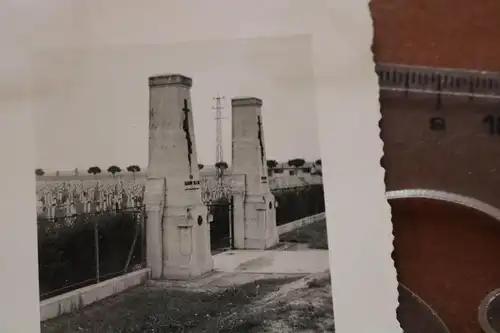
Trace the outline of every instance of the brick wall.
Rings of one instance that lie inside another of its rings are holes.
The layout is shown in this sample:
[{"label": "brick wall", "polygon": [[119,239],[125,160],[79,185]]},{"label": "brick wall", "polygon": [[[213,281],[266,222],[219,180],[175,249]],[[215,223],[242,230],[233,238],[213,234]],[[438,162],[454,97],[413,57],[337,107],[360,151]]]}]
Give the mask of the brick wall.
[{"label": "brick wall", "polygon": [[[386,184],[388,190],[415,188],[435,189],[470,196],[500,208],[500,135],[489,135],[487,124],[482,123],[486,115],[500,117],[500,102],[487,102],[465,98],[444,98],[440,108],[436,107],[436,97],[381,92],[381,136],[384,142],[383,165],[386,169]],[[393,219],[395,227],[395,260],[400,280],[430,303],[454,332],[480,332],[477,320],[477,306],[486,293],[499,285],[500,276],[493,263],[497,260],[495,246],[498,242],[498,230],[493,230],[487,218],[479,215],[468,215],[458,207],[447,204],[431,209],[431,203],[419,200],[413,211],[400,210],[407,201],[393,204]],[[373,48],[375,61],[379,62],[436,67],[476,69],[500,71],[500,0],[372,0],[371,6],[375,31]],[[429,125],[430,117],[443,117],[447,123],[445,131],[431,131]],[[452,290],[451,295],[446,295],[447,290]]]},{"label": "brick wall", "polygon": [[[387,96],[382,95],[382,138],[384,142],[384,154],[383,163],[386,169],[386,183],[388,190],[418,188],[441,190],[473,197],[497,207],[500,207],[500,141],[500,135],[489,135],[488,125],[483,123],[484,116],[490,115],[500,116],[500,108],[498,103],[487,103],[474,101],[446,100],[438,111],[435,107],[435,99]],[[430,131],[429,121],[431,117],[443,117],[446,122],[446,131]]]},{"label": "brick wall", "polygon": [[500,43],[498,37],[500,33],[500,1],[495,0],[373,0],[370,5],[374,22],[374,40],[373,49],[376,62],[402,63],[404,64],[442,67],[480,69],[500,71]]},{"label": "brick wall", "polygon": [[[409,188],[424,188],[448,191],[477,198],[500,208],[500,186],[494,185],[500,178],[500,136],[490,136],[482,119],[487,115],[500,116],[500,103],[451,98],[444,99],[441,110],[435,109],[436,99],[431,97],[415,97],[382,93],[381,104],[383,120],[381,124],[384,143],[384,165],[387,171],[386,182],[389,190]],[[467,1],[462,0],[372,0],[371,7],[375,28],[373,49],[376,62],[395,63],[436,67],[446,67],[500,71],[500,0],[488,0]],[[435,116],[443,117],[446,121],[446,132],[432,132],[429,127],[429,119]]]}]

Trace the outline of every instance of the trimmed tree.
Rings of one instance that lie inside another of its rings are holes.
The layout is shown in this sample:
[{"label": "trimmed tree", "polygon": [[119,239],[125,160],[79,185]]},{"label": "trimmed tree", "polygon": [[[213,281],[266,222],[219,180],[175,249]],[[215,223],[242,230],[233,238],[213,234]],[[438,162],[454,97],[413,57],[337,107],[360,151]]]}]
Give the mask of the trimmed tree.
[{"label": "trimmed tree", "polygon": [[219,169],[224,169],[224,170],[228,168],[228,164],[226,162],[222,161],[223,162],[217,162],[215,165],[216,168]]},{"label": "trimmed tree", "polygon": [[321,159],[317,159],[315,162],[315,164],[321,166],[322,164],[322,163]]},{"label": "trimmed tree", "polygon": [[305,165],[305,160],[301,158],[295,158],[288,161],[287,164],[292,167],[299,168]]},{"label": "trimmed tree", "polygon": [[268,159],[266,162],[267,166],[269,169],[273,169],[277,167],[278,163],[276,160],[272,159]]},{"label": "trimmed tree", "polygon": [[199,163],[198,166],[199,170],[202,170],[204,168],[204,164]]},{"label": "trimmed tree", "polygon": [[220,175],[223,175],[225,170],[228,169],[228,164],[226,162],[222,161],[223,162],[217,162],[215,165],[215,167],[217,171]]},{"label": "trimmed tree", "polygon": [[278,163],[276,160],[269,159],[266,161],[267,169],[267,173],[270,178],[273,174]]},{"label": "trimmed tree", "polygon": [[89,174],[93,174],[95,178],[95,175],[99,174],[103,171],[97,166],[92,166],[94,167],[90,167],[87,172]]},{"label": "trimmed tree", "polygon": [[136,172],[140,172],[141,170],[139,166],[137,165],[131,165],[126,168],[128,172],[134,173],[133,174],[134,182],[135,180],[135,176]]},{"label": "trimmed tree", "polygon": [[114,178],[116,174],[117,173],[121,172],[121,168],[115,165],[112,165],[106,170],[113,175]]},{"label": "trimmed tree", "polygon": [[291,167],[292,167],[296,170],[291,171],[290,174],[291,175],[296,175],[297,173],[296,174],[297,169],[301,167],[305,164],[305,160],[301,158],[293,158],[295,159],[288,160],[287,164]]},{"label": "trimmed tree", "polygon": [[44,169],[38,168],[35,170],[35,175],[38,176],[42,176],[46,173],[42,170]]}]

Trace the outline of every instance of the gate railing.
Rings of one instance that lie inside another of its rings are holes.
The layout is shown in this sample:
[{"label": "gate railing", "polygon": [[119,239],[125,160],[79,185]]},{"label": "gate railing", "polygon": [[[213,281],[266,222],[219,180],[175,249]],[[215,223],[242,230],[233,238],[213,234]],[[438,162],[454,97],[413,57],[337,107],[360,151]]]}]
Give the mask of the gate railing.
[{"label": "gate railing", "polygon": [[[299,186],[271,187],[271,193],[275,196],[277,204],[276,211],[277,226],[310,216],[325,212],[324,192],[322,183],[313,183]],[[224,176],[220,181],[213,177],[205,177],[200,179],[200,183],[203,203],[208,206],[214,205],[218,202],[230,202],[233,194],[245,187],[245,179],[244,175],[232,175]]]},{"label": "gate railing", "polygon": [[118,209],[90,213],[48,218],[38,217],[38,246],[40,299],[45,299],[86,286],[101,282],[127,273],[134,270],[145,267],[145,223],[146,213],[144,205],[132,208]]},{"label": "gate railing", "polygon": [[202,201],[205,205],[209,205],[216,202],[223,201],[230,201],[233,194],[232,187],[232,176],[223,176],[220,180],[215,177],[201,177],[200,182]]}]

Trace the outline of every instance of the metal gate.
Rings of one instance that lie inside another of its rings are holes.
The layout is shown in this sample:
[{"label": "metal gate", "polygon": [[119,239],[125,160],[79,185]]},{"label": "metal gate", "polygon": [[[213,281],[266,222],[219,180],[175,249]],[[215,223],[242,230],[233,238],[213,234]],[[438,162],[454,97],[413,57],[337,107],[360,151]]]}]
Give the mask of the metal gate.
[{"label": "metal gate", "polygon": [[234,232],[233,200],[232,177],[225,175],[210,176],[200,177],[200,181],[202,198],[202,202],[206,205],[208,212],[208,219],[210,227],[210,236],[212,252],[218,252],[234,248],[233,236]]},{"label": "metal gate", "polygon": [[233,198],[231,198],[214,201],[207,204],[210,224],[210,231],[211,247],[212,251],[219,251],[234,248],[233,235],[234,231],[233,216]]}]

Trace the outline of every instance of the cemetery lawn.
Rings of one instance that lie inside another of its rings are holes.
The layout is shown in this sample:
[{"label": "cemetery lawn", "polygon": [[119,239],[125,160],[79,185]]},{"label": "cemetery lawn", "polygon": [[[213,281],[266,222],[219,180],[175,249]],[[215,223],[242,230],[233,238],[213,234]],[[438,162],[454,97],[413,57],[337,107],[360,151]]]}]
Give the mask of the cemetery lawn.
[{"label": "cemetery lawn", "polygon": [[183,332],[204,333],[217,333],[244,332],[248,333],[283,332],[334,332],[333,311],[331,295],[330,278],[328,272],[314,275],[259,280],[216,291],[210,291],[166,288],[154,285],[147,285],[136,287],[92,305],[74,314],[66,315],[41,323],[41,333],[144,333],[179,333]]},{"label": "cemetery lawn", "polygon": [[298,229],[291,231],[280,236],[280,241],[294,243],[307,244],[309,249],[328,249],[327,233],[326,224],[326,220],[322,220],[317,222],[310,224]]}]

